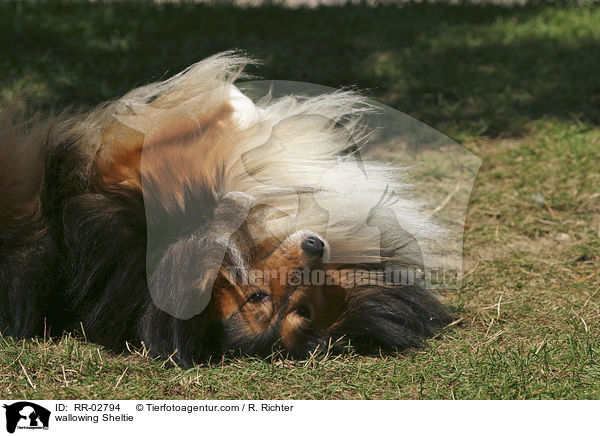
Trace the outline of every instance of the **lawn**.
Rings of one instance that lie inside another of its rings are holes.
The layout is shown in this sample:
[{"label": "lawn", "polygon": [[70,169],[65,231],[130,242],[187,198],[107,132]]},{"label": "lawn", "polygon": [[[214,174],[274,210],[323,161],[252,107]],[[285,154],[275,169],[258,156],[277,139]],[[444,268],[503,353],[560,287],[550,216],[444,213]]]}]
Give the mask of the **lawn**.
[{"label": "lawn", "polygon": [[70,106],[87,107],[120,95],[135,86],[166,77],[203,57],[226,49],[241,48],[263,63],[250,71],[266,79],[294,80],[332,86],[357,86],[373,98],[413,116],[449,136],[483,159],[468,211],[464,245],[465,278],[461,289],[444,294],[459,320],[431,341],[426,349],[384,356],[322,356],[299,362],[282,359],[235,358],[185,370],[149,358],[143,349],[117,355],[86,341],[84,331],[61,337],[19,341],[0,336],[0,390],[5,398],[70,399],[186,398],[191,399],[491,399],[600,399],[600,15],[600,7],[594,4],[576,6],[538,2],[523,6],[426,3],[378,6],[356,5],[292,9],[271,5],[249,8],[188,3],[41,1],[0,2],[0,96],[8,100],[19,94],[42,109]]}]

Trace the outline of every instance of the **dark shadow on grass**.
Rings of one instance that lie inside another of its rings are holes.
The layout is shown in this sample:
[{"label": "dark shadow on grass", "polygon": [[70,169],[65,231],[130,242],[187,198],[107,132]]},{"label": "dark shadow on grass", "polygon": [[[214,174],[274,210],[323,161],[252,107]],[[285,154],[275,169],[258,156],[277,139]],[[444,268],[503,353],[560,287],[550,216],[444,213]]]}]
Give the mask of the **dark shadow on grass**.
[{"label": "dark shadow on grass", "polygon": [[370,95],[449,134],[519,135],[526,131],[529,122],[545,117],[580,120],[594,124],[600,124],[600,33],[592,31],[594,24],[600,29],[600,9],[592,7],[553,6],[541,3],[519,6],[420,4],[370,7],[361,5],[292,9],[271,5],[246,9],[230,5],[162,4],[129,1],[106,3],[51,1],[21,1],[0,3],[0,38],[5,49],[0,52],[0,88],[5,96],[20,90],[42,106],[74,104],[88,106],[120,95],[135,86],[170,75],[207,56],[223,50],[241,48],[264,63],[255,73],[266,79],[296,80],[331,86],[355,85],[369,90]]}]

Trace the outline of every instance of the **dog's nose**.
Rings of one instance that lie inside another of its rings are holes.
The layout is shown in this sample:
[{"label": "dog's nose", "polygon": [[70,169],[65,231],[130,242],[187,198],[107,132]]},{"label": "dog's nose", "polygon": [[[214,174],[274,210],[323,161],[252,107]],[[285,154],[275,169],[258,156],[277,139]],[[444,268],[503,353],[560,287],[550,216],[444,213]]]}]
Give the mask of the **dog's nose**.
[{"label": "dog's nose", "polygon": [[301,247],[303,251],[310,255],[315,256],[323,256],[324,252],[325,243],[319,238],[315,236],[309,236],[302,242]]}]

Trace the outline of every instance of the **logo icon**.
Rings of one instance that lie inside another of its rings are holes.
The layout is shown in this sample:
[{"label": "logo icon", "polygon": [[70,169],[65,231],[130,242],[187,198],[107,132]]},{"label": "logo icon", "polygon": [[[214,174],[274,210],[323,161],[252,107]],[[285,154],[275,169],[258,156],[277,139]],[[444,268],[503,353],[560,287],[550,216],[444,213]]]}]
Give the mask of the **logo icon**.
[{"label": "logo icon", "polygon": [[[390,107],[346,93],[315,85],[281,81],[244,82],[240,89],[219,87],[199,91],[177,105],[143,105],[130,107],[115,116],[103,134],[104,140],[117,143],[131,137],[141,144],[140,173],[147,227],[146,270],[150,295],[157,308],[178,319],[187,320],[202,313],[208,305],[221,267],[227,254],[230,266],[244,270],[244,253],[237,252],[231,237],[248,221],[259,222],[264,226],[249,225],[248,232],[258,241],[282,241],[297,231],[309,230],[330,243],[324,261],[334,265],[369,265],[372,269],[391,270],[394,276],[415,277],[423,287],[459,288],[462,274],[462,245],[465,217],[471,191],[481,160],[463,147],[430,127]],[[219,123],[205,123],[203,112],[209,102],[221,100],[225,91],[229,92],[240,132],[220,131]],[[190,188],[186,173],[201,174],[208,184],[228,181],[214,190]],[[224,161],[214,171],[205,165],[216,157]],[[169,182],[161,174],[162,168],[172,165]],[[206,155],[207,150],[223,150],[224,155]],[[197,130],[204,123],[213,131]],[[176,136],[166,137],[164,132],[172,132]]]},{"label": "logo icon", "polygon": [[51,412],[45,408],[34,403],[25,401],[21,401],[8,405],[4,405],[6,417],[6,428],[9,433],[14,433],[17,428],[22,429],[48,429],[50,416]]}]

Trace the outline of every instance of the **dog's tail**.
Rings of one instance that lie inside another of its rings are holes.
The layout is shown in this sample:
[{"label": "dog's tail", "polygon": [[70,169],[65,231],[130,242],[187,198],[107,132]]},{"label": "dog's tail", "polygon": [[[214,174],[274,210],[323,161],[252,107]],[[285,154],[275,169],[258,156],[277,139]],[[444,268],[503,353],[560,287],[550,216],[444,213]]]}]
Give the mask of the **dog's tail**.
[{"label": "dog's tail", "polygon": [[0,228],[5,231],[9,229],[13,231],[24,228],[37,227],[41,216],[41,203],[40,196],[43,185],[44,173],[44,157],[51,135],[53,123],[51,117],[43,118],[40,114],[29,115],[20,106],[18,102],[12,102],[0,107]]},{"label": "dog's tail", "polygon": [[28,117],[24,110],[19,109],[18,104],[12,103],[4,106],[0,110],[0,331],[5,334],[20,337],[42,334],[43,328],[43,316],[41,312],[45,299],[55,284],[49,269],[52,265],[56,250],[43,215],[41,198],[44,180],[44,156],[52,129],[52,122],[50,118],[44,120],[39,116]]}]

